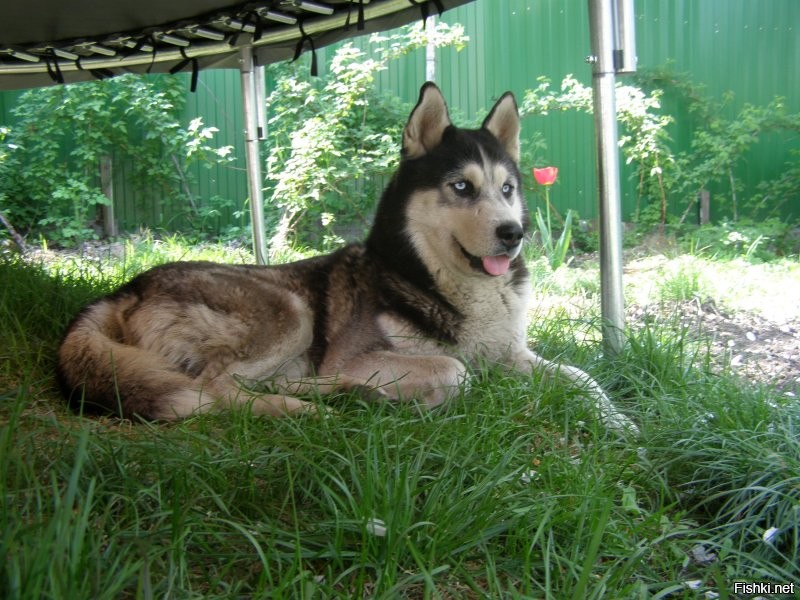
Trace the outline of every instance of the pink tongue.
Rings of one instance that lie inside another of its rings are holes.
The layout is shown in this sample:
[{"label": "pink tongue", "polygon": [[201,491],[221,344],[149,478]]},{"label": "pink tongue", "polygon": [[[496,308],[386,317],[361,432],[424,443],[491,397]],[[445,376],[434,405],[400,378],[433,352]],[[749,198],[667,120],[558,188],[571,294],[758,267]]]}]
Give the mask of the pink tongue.
[{"label": "pink tongue", "polygon": [[482,258],[483,266],[487,273],[494,276],[499,276],[505,274],[509,268],[511,260],[507,255],[500,255],[498,256],[487,256]]}]

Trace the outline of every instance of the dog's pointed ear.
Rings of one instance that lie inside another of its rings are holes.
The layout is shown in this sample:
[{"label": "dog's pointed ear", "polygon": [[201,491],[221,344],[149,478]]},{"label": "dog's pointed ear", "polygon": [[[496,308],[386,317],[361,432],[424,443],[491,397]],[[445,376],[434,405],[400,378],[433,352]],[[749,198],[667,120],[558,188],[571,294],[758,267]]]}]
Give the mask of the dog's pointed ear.
[{"label": "dog's pointed ear", "polygon": [[506,92],[496,103],[484,121],[482,127],[487,130],[495,136],[515,162],[519,162],[520,150],[520,120],[516,100],[511,92]]},{"label": "dog's pointed ear", "polygon": [[427,82],[421,87],[419,100],[412,112],[404,129],[403,138],[402,155],[406,158],[417,158],[423,156],[429,152],[441,142],[444,131],[451,123],[444,98],[436,85],[431,82]]}]

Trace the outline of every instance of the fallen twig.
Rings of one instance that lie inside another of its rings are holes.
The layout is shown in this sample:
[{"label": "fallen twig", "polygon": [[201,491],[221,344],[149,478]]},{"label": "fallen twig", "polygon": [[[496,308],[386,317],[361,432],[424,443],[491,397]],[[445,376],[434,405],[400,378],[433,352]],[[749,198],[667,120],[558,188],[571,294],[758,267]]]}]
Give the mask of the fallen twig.
[{"label": "fallen twig", "polygon": [[28,251],[23,237],[19,234],[1,211],[0,212],[0,221],[9,233],[19,249],[20,253],[24,254]]}]

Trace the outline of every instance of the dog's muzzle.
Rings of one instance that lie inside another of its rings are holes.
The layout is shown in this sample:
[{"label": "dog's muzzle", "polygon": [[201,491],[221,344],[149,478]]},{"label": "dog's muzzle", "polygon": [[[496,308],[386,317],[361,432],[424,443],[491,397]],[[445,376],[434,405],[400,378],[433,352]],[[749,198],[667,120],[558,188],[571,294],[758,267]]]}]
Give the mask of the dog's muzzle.
[{"label": "dog's muzzle", "polygon": [[461,252],[468,260],[472,269],[491,276],[501,276],[508,272],[512,260],[517,257],[521,250],[522,240],[524,233],[521,225],[515,222],[507,222],[498,226],[495,231],[496,236],[499,242],[498,249],[506,250],[494,255],[489,255],[480,257],[471,254],[456,240]]}]

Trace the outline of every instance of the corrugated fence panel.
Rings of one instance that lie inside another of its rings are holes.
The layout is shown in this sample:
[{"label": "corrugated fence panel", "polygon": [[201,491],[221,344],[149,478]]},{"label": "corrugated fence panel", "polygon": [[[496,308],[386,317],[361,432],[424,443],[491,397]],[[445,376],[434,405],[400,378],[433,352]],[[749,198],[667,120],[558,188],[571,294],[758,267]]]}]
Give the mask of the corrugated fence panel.
[{"label": "corrugated fence panel", "polygon": [[[702,93],[718,102],[730,91],[734,96],[721,110],[721,115],[728,119],[735,118],[744,105],[766,106],[777,96],[784,96],[787,113],[800,112],[800,2],[793,0],[736,0],[659,2],[655,0],[637,0],[637,40],[640,68],[652,68],[667,65],[674,71],[687,73],[693,83],[702,85]],[[737,163],[734,174],[746,186],[739,199],[745,199],[755,191],[757,182],[778,178],[791,156],[791,150],[800,148],[800,131],[762,134],[759,142]],[[666,110],[677,117],[673,132],[682,150],[688,151],[695,130],[702,124],[673,98]],[[720,198],[730,197],[729,185],[712,186],[712,207],[717,218],[730,216],[730,208],[723,203],[714,203],[714,191],[718,192]],[[787,205],[784,214],[800,215],[799,199],[794,199],[794,205]]]},{"label": "corrugated fence panel", "polygon": [[[235,162],[220,164],[207,168],[195,163],[185,173],[187,183],[199,215],[194,213],[191,203],[180,200],[177,195],[184,188],[166,190],[150,185],[144,187],[131,185],[132,164],[118,159],[114,165],[114,187],[116,215],[122,230],[134,230],[143,226],[180,229],[202,228],[206,230],[215,230],[230,224],[237,224],[233,211],[245,209],[248,196],[244,160],[243,135],[243,121],[238,71],[228,70],[202,71],[199,75],[197,93],[189,93],[189,77],[183,74],[177,75],[184,80],[187,92],[186,103],[179,120],[182,127],[187,127],[194,118],[201,117],[204,127],[215,127],[219,130],[207,144],[213,147],[234,146]],[[210,209],[219,208],[218,213]]]},{"label": "corrugated fence panel", "polygon": [[[730,119],[747,103],[764,106],[777,95],[785,97],[786,112],[800,112],[800,0],[636,0],[638,54],[640,69],[665,67],[688,73],[690,80],[703,86],[707,96],[718,100],[729,90],[734,96],[722,112]],[[547,76],[556,86],[567,73],[589,86],[592,73],[584,58],[590,53],[587,0],[478,0],[444,14],[445,22],[463,24],[470,41],[462,53],[449,48],[437,51],[437,80],[449,101],[454,120],[479,122],[502,92],[512,90],[521,101],[525,90],[536,86],[538,76]],[[196,170],[191,177],[197,181],[195,192],[202,203],[217,196],[242,209],[247,198],[239,75],[237,71],[203,71],[197,93],[189,95],[183,123],[201,115],[205,125],[220,128],[212,144],[235,146],[235,165]],[[575,208],[584,219],[596,216],[594,130],[590,115],[563,113],[526,118],[522,137],[543,136],[548,148],[532,161],[560,167],[559,184],[552,190],[552,200],[559,209]],[[778,177],[791,157],[790,150],[800,148],[799,134],[768,134],[738,163],[735,176],[748,185],[741,197],[747,197],[758,181]],[[397,62],[378,76],[378,87],[413,103],[425,78],[425,54],[422,49]],[[124,186],[125,167],[117,169],[118,195],[126,227],[153,219],[164,225],[185,207],[163,206]],[[680,150],[687,150],[699,124],[676,93],[665,94],[665,110],[676,117],[671,133]],[[635,180],[630,180],[631,168],[623,168],[623,209],[628,218],[637,205]],[[7,94],[0,95],[0,119],[8,119],[13,99]],[[334,47],[319,50],[321,69],[333,54]],[[530,185],[530,168],[541,164],[522,164],[522,171]],[[794,215],[800,214],[800,201],[794,200]],[[366,47],[366,38],[352,41],[360,47]],[[225,210],[220,222],[230,220],[230,210]],[[149,202],[154,205],[142,214],[141,210]]]},{"label": "corrugated fence panel", "polygon": [[238,210],[247,210],[248,195],[243,143],[244,137],[244,124],[242,106],[240,76],[239,71],[229,70],[216,70],[202,73],[199,79],[198,92],[190,95],[184,114],[187,121],[199,116],[203,118],[204,126],[215,127],[219,130],[210,142],[210,146],[217,147],[231,145],[236,149],[234,162],[219,164],[208,169],[195,165],[193,175],[195,180],[199,182],[198,195],[205,206],[214,205],[216,197],[229,207],[224,209],[218,220],[222,223],[236,223],[232,212]]}]

